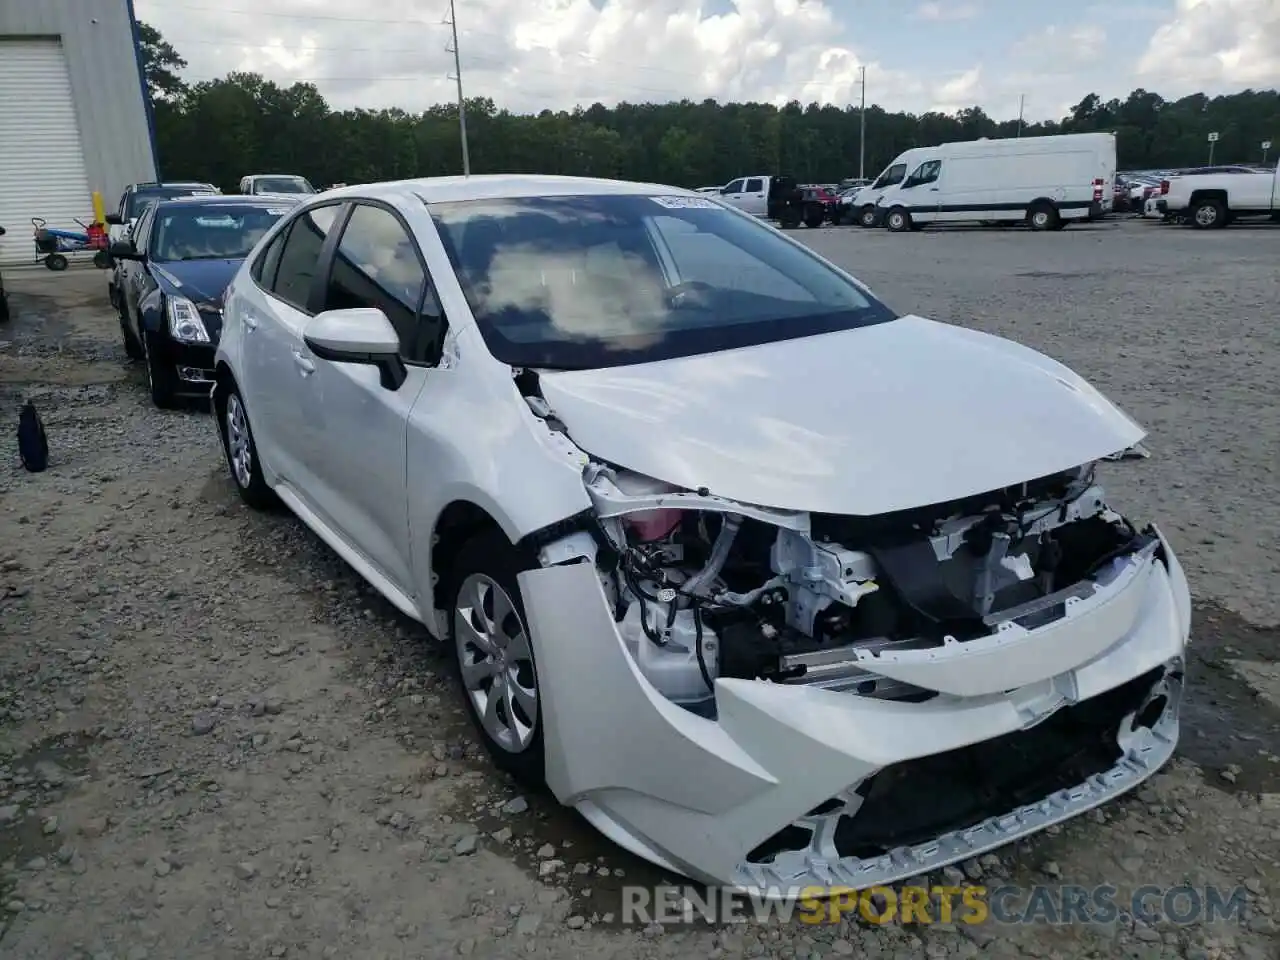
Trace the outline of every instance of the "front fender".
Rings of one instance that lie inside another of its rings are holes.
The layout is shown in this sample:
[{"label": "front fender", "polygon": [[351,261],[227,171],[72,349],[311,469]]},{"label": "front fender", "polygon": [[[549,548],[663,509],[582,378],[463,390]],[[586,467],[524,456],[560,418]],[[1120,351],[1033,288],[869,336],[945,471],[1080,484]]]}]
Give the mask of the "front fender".
[{"label": "front fender", "polygon": [[140,326],[144,332],[156,334],[162,332],[164,320],[164,307],[163,294],[157,290],[153,290],[139,301],[138,309]]}]

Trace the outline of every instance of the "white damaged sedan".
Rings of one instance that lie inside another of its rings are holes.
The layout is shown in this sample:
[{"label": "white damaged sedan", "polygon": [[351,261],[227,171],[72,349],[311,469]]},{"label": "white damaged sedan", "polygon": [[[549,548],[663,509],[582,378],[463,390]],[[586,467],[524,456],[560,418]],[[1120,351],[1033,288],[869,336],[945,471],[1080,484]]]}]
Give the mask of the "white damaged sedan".
[{"label": "white damaged sedan", "polygon": [[688,878],[767,896],[790,896],[799,887],[869,887],[940,868],[1075,816],[1136,786],[1169,759],[1175,747],[1191,612],[1188,584],[1166,538],[1115,513],[1095,480],[1095,462],[1139,444],[1145,431],[1068,368],[1029,349],[987,334],[892,311],[857,280],[774,228],[694,193],[656,185],[572,178],[479,176],[384,183],[331,190],[293,209],[263,240],[227,291],[213,400],[229,471],[246,502],[259,508],[281,500],[397,607],[451,647],[471,717],[498,766],[551,792],[624,848]]}]

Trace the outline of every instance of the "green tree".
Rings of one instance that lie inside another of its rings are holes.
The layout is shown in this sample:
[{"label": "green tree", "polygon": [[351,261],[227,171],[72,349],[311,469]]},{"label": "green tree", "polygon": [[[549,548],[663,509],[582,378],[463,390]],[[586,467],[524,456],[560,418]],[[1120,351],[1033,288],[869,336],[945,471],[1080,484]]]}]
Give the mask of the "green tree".
[{"label": "green tree", "polygon": [[179,74],[188,64],[172,45],[165,40],[157,29],[146,23],[138,22],[138,29],[143,70],[149,93],[153,102],[174,102],[187,90]]}]

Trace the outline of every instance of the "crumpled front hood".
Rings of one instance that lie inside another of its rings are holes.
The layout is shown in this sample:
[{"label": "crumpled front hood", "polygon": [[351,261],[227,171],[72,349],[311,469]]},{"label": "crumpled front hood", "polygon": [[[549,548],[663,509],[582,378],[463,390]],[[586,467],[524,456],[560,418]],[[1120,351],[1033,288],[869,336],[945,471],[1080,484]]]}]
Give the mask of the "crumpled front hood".
[{"label": "crumpled front hood", "polygon": [[761,506],[846,515],[872,515],[949,501],[1053,474],[1125,449],[1143,439],[1145,431],[1085,381],[1060,364],[1016,343],[964,328],[909,316],[869,327],[705,355],[599,370],[545,372],[540,378],[544,396],[577,445],[596,457],[678,486]]}]

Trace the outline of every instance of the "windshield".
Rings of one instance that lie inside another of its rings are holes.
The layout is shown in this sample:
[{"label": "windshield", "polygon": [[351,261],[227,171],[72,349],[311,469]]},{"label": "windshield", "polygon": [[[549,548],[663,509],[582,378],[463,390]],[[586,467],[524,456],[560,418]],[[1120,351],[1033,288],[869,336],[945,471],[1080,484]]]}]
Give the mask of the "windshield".
[{"label": "windshield", "polygon": [[877,179],[872,186],[877,189],[895,185],[901,182],[905,177],[907,170],[907,164],[904,162],[896,162],[885,170]]},{"label": "windshield", "polygon": [[133,220],[140,216],[150,202],[197,195],[214,195],[216,190],[210,185],[192,185],[185,186],[151,187],[139,189],[128,195],[122,219],[126,221]]},{"label": "windshield", "polygon": [[895,316],[888,308],[777,231],[701,196],[592,195],[562,197],[464,201],[429,205],[443,244],[487,345],[497,359],[515,366],[579,369],[648,362],[842,330],[890,320]]},{"label": "windshield", "polygon": [[309,194],[316,192],[314,188],[306,179],[299,177],[261,177],[254,182],[254,192],[263,193]]},{"label": "windshield", "polygon": [[158,210],[155,218],[150,256],[154,261],[181,261],[207,259],[244,259],[268,230],[287,210],[287,206],[277,207],[220,204],[216,206],[192,205]]}]

